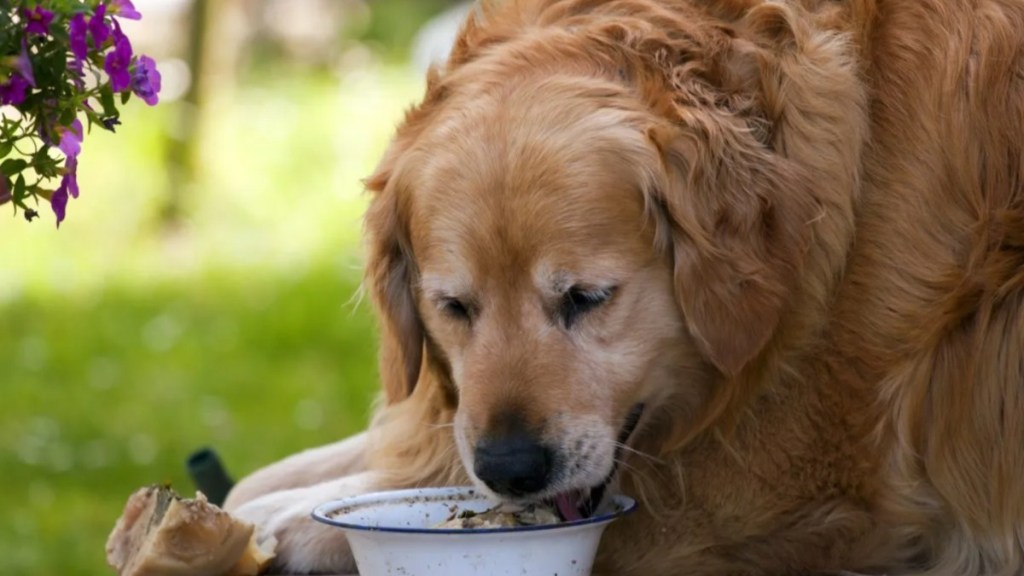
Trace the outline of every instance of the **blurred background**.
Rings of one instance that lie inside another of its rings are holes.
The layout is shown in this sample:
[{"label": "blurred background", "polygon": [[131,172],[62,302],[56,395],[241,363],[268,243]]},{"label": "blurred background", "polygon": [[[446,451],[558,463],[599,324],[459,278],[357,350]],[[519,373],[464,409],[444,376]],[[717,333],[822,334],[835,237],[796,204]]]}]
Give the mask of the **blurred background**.
[{"label": "blurred background", "polygon": [[402,114],[422,94],[425,65],[446,55],[450,38],[468,6],[455,0],[134,0],[144,19],[124,26],[137,51],[155,57],[164,79],[160,105],[152,108],[133,98],[115,135],[97,129],[86,136],[79,164],[81,196],[69,202],[66,220],[57,231],[48,205],[32,224],[14,216],[0,217],[0,487],[0,573],[24,575],[108,574],[103,546],[130,493],[143,485],[168,482],[186,497],[195,495],[184,462],[197,448],[214,447],[235,479],[296,451],[340,439],[365,427],[376,389],[375,328],[368,302],[357,293],[362,264],[361,219],[367,199],[359,181],[370,173]]}]

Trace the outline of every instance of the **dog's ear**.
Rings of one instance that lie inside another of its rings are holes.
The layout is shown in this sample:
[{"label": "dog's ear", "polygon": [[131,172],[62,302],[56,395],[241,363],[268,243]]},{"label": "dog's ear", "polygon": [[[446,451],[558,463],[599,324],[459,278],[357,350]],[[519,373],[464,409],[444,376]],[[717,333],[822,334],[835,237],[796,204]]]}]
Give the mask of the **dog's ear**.
[{"label": "dog's ear", "polygon": [[381,322],[380,331],[379,371],[386,402],[393,403],[405,399],[413,392],[421,375],[425,354],[425,330],[416,306],[415,286],[417,281],[417,270],[408,235],[408,210],[402,199],[402,190],[394,175],[403,158],[426,127],[431,117],[448,96],[440,68],[433,67],[428,71],[426,89],[422,102],[407,110],[392,140],[372,174],[363,180],[364,187],[374,195],[365,215],[365,228],[368,245],[367,264],[364,279]]},{"label": "dog's ear", "polygon": [[364,217],[368,244],[367,263],[364,280],[381,321],[380,336],[379,366],[381,382],[387,404],[397,402],[411,395],[419,378],[423,359],[424,329],[416,307],[414,288],[416,270],[407,234],[406,220],[398,191],[392,182],[392,175],[400,153],[401,141],[396,141],[385,154],[373,175],[364,180],[365,187],[375,194]]},{"label": "dog's ear", "polygon": [[746,126],[737,125],[737,119],[723,115],[686,132],[675,125],[648,130],[648,135],[660,152],[665,174],[659,189],[651,192],[651,203],[667,232],[658,236],[672,254],[676,295],[694,337],[712,363],[724,374],[735,375],[760,354],[775,332],[789,298],[799,280],[816,206],[811,183],[802,169],[793,162],[767,149]]}]

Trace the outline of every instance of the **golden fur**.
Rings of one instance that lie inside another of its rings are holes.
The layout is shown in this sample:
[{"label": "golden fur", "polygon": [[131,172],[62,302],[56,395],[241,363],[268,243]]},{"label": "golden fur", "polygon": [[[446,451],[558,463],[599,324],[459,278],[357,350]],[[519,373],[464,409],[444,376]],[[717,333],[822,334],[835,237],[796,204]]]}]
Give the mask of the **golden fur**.
[{"label": "golden fur", "polygon": [[[367,284],[381,318],[382,406],[349,473],[362,472],[357,490],[469,482],[474,439],[500,425],[509,407],[556,446],[583,443],[588,454],[558,490],[599,479],[615,456],[614,436],[631,405],[641,400],[648,406],[620,466],[617,488],[642,500],[641,510],[607,531],[596,567],[601,575],[804,574],[841,570],[944,575],[1024,575],[1024,1],[1018,0],[704,0],[507,0],[486,2],[470,16],[445,67],[431,72],[424,100],[409,113],[368,186],[374,195],[369,212]],[[244,480],[227,505],[281,533],[300,534],[283,551],[284,566],[299,571],[350,567],[350,560],[322,554],[333,539],[302,515],[305,506],[338,493],[331,475],[307,477],[281,466]],[[561,291],[573,282],[615,284],[613,299],[567,329],[551,319]],[[444,308],[455,297],[467,305],[470,319],[455,318]],[[290,470],[298,489],[275,495]]]}]

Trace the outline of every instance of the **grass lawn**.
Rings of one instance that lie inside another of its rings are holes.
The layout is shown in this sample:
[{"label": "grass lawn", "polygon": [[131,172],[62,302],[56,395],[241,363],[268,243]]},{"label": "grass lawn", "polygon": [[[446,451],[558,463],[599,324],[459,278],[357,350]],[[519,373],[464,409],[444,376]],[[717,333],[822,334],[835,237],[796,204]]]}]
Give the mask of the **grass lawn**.
[{"label": "grass lawn", "polygon": [[80,161],[81,197],[70,202],[67,221],[55,232],[51,213],[31,225],[7,215],[0,217],[0,463],[4,490],[0,491],[0,573],[24,575],[107,574],[103,544],[128,495],[140,485],[168,481],[185,494],[193,493],[183,462],[197,447],[214,446],[236,477],[297,450],[335,440],[365,426],[376,385],[374,325],[366,302],[358,301],[360,217],[365,201],[358,180],[369,173],[405,107],[421,93],[418,78],[404,71],[372,68],[342,78],[281,78],[269,84],[244,87],[226,100],[212,103],[212,121],[202,136],[202,171],[185,191],[190,215],[177,230],[157,230],[152,221],[166,187],[165,140],[160,138],[174,105],[150,109],[134,103],[117,135],[89,134]]}]

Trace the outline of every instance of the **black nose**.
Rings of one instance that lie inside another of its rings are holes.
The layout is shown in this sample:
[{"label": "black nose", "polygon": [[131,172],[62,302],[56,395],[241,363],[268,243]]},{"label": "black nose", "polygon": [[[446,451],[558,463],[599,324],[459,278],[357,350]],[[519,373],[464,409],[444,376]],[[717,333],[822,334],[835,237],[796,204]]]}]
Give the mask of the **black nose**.
[{"label": "black nose", "polygon": [[513,496],[522,496],[540,491],[548,485],[551,467],[552,455],[550,450],[524,435],[513,435],[480,440],[475,447],[474,470],[477,477],[496,493]]}]

